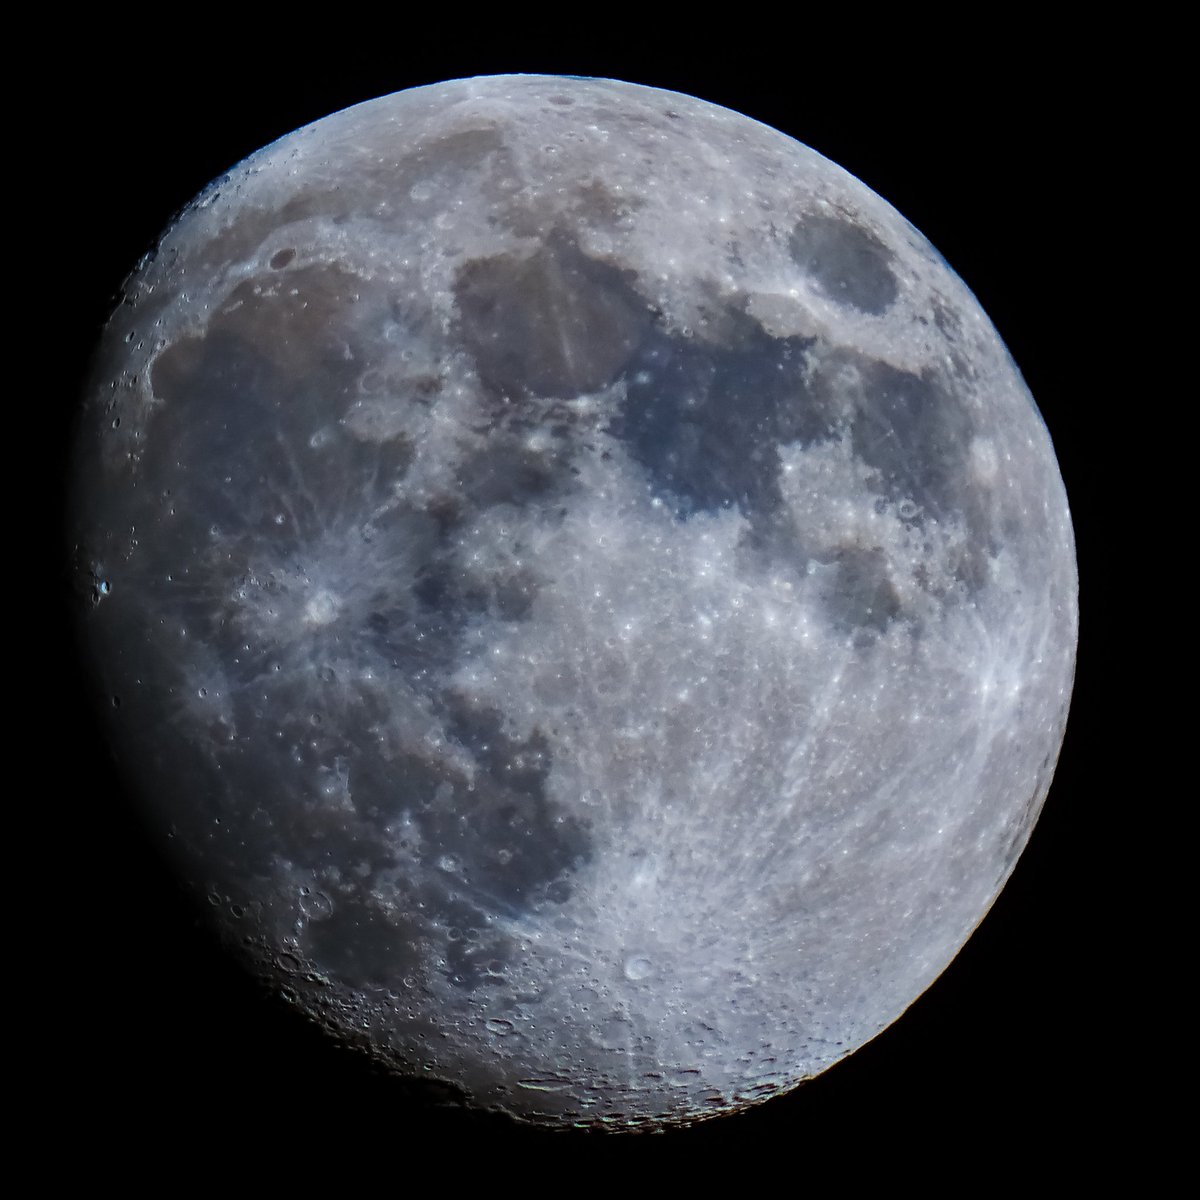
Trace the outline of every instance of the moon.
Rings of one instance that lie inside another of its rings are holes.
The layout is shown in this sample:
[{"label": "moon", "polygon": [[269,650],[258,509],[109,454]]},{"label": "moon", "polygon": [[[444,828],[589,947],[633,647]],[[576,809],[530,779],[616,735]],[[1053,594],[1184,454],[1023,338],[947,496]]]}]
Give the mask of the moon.
[{"label": "moon", "polygon": [[1037,819],[1063,735],[1076,647],[1076,582],[1070,517],[1051,443],[1028,391],[977,301],[926,240],[881,198],[817,153],[746,117],[676,93],[607,80],[505,75],[416,88],[335,114],[256,153],[196,198],[132,277],[98,349],[77,449],[74,548],[83,632],[120,769],[233,952],[300,1011],[402,1075],[434,1081],[464,1102],[540,1123],[624,1128],[686,1123],[760,1103],[822,1072],[888,1027],[945,968],[998,895]]}]

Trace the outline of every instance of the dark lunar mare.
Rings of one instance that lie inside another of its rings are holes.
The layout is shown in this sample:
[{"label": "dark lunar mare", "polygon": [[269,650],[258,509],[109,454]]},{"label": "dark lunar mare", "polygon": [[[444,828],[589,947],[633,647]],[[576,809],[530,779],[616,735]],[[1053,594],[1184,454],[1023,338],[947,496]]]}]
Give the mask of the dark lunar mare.
[{"label": "dark lunar mare", "polygon": [[[487,912],[517,915],[529,904],[566,899],[570,872],[589,854],[587,832],[577,820],[553,812],[544,790],[551,754],[543,735],[512,743],[493,711],[473,709],[434,682],[457,660],[471,617],[524,620],[539,586],[536,572],[482,582],[465,576],[454,559],[455,540],[474,514],[498,504],[553,510],[570,499],[573,454],[599,449],[565,404],[556,414],[551,448],[531,452],[522,435],[545,416],[544,402],[622,383],[624,400],[603,431],[623,445],[679,521],[736,506],[751,522],[750,544],[799,570],[812,554],[789,527],[779,486],[780,446],[814,444],[843,432],[828,374],[811,371],[813,339],[771,336],[733,300],[712,308],[720,342],[668,329],[628,274],[587,256],[568,236],[554,232],[532,255],[474,260],[461,269],[456,292],[465,343],[488,399],[488,437],[463,463],[461,489],[418,508],[395,499],[416,452],[403,437],[371,442],[350,435],[340,423],[372,377],[362,309],[374,300],[336,266],[291,268],[292,255],[275,255],[270,266],[290,287],[243,282],[204,330],[166,349],[155,362],[152,385],[162,405],[149,423],[137,492],[107,489],[102,529],[139,528],[137,593],[114,604],[109,655],[144,686],[125,696],[118,720],[129,760],[141,763],[148,791],[177,797],[170,819],[215,874],[271,876],[279,853],[319,876],[328,864],[357,860],[373,874],[396,865],[393,823],[407,813],[419,832],[419,877],[387,908],[341,898],[332,915],[307,927],[309,952],[351,985],[381,984],[377,963],[402,977],[419,965],[405,909],[467,934],[451,943],[443,971],[456,986],[477,987],[493,978],[482,964],[507,960],[503,937],[481,937]],[[968,509],[959,484],[971,420],[940,384],[855,355],[863,385],[848,426],[853,449],[878,475],[881,495],[909,497],[940,518]],[[370,731],[389,716],[377,691],[354,682],[355,668],[369,661],[397,674],[428,698],[450,736],[480,767],[474,785],[421,753],[382,754]],[[837,552],[826,604],[843,628],[881,631],[900,614],[878,553],[851,546]],[[268,615],[283,610],[316,569],[331,569],[358,593],[348,617],[303,633],[239,625],[224,602],[241,587]],[[230,707],[203,731],[168,720],[139,698],[192,688],[202,652],[215,657]],[[323,806],[311,782],[328,763],[340,763],[351,810]],[[403,381],[397,404],[437,406],[441,384],[438,374]],[[877,259],[862,251],[867,280],[851,296],[887,293]],[[803,244],[813,262],[838,240],[822,225]],[[179,639],[153,632],[160,612],[178,624]],[[272,348],[298,340],[301,348],[280,361]],[[453,350],[435,342],[427,347],[436,363]]]},{"label": "dark lunar mare", "polygon": [[[922,513],[980,523],[963,479],[973,424],[967,409],[941,380],[908,372],[848,350],[827,356],[814,373],[811,355],[817,339],[773,336],[746,314],[740,298],[710,301],[714,338],[665,328],[660,312],[638,290],[633,275],[587,256],[568,235],[555,231],[529,256],[502,255],[466,263],[455,287],[462,337],[493,403],[496,421],[517,429],[529,427],[520,414],[524,397],[570,397],[624,382],[625,400],[605,431],[620,440],[645,470],[652,493],[670,502],[678,518],[735,506],[756,524],[760,541],[781,509],[779,447],[810,444],[846,433],[841,398],[834,394],[832,376],[852,366],[861,378],[848,426],[854,452],[879,473],[879,493],[893,500],[911,499]],[[888,254],[874,237],[849,220],[814,216],[797,225],[791,246],[823,279],[840,281],[856,305],[876,312],[865,297],[878,295],[884,308],[897,294]],[[487,463],[485,489],[501,474],[512,482],[502,491],[505,502],[526,503],[564,464],[515,458],[500,472]],[[467,489],[477,472],[464,472]]]},{"label": "dark lunar mare", "polygon": [[[355,340],[342,273],[333,267],[295,272],[296,295],[244,283],[201,334],[181,340],[158,356],[152,378],[158,405],[148,425],[136,489],[105,489],[84,560],[105,579],[93,614],[98,659],[138,685],[113,694],[113,712],[123,759],[137,766],[149,811],[164,814],[173,842],[197,852],[189,868],[242,892],[227,898],[242,911],[250,905],[255,879],[273,879],[281,855],[320,880],[333,865],[357,862],[373,876],[397,865],[395,820],[408,814],[419,832],[418,870],[387,910],[322,884],[335,898],[332,913],[307,924],[304,943],[317,962],[351,986],[393,984],[418,969],[416,915],[455,931],[442,972],[456,986],[477,987],[509,958],[506,939],[483,931],[488,913],[518,913],[531,903],[566,899],[568,874],[589,851],[580,821],[552,811],[543,786],[551,761],[544,736],[513,742],[500,731],[498,713],[473,708],[439,683],[459,654],[461,632],[473,616],[522,619],[537,588],[531,575],[472,581],[454,566],[454,540],[471,516],[493,505],[551,502],[571,480],[563,457],[524,452],[510,428],[501,427],[466,461],[463,490],[420,508],[395,499],[414,452],[402,437],[373,443],[352,436],[340,425],[358,394],[369,351],[344,352]],[[450,734],[480,765],[471,785],[442,761],[418,753],[382,754],[372,732],[390,719],[383,691],[358,678],[365,665],[396,674],[427,698]],[[324,627],[297,628],[317,575],[350,592],[350,611]],[[314,793],[313,781],[329,763],[339,763],[350,804],[332,808]],[[437,385],[419,379],[396,403],[437,404]],[[126,575],[117,546],[125,529],[136,530],[135,577]],[[302,313],[300,362],[276,360],[271,351],[294,335]],[[174,697],[189,715],[163,711],[161,697]]]}]

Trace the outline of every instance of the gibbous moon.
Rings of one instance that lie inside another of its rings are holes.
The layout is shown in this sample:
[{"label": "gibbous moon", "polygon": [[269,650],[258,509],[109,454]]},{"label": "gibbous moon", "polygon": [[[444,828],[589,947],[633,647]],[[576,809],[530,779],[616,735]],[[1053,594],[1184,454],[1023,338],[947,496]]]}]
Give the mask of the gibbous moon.
[{"label": "gibbous moon", "polygon": [[820,1073],[890,1025],[945,968],[993,902],[1027,840],[1047,791],[1064,731],[1076,646],[1076,571],[1069,509],[1049,436],[1022,379],[977,301],[926,240],[887,203],[817,152],[739,114],[675,93],[607,80],[517,75],[457,80],[362,103],[291,134],[244,161],[189,205],[134,274],[98,348],[74,461],[73,541],[85,644],[120,772],[218,929],[249,969],[340,1038],[410,1077],[436,1080],[468,1104],[551,1125],[653,1126],[688,1122],[760,1102]]}]

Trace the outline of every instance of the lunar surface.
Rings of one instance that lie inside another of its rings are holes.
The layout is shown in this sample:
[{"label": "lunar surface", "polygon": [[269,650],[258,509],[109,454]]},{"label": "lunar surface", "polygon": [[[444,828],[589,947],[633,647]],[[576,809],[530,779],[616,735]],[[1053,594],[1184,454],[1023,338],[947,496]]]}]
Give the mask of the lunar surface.
[{"label": "lunar surface", "polygon": [[130,279],[97,353],[76,452],[73,546],[83,638],[120,771],[224,937],[252,971],[343,1040],[474,1105],[553,1125],[643,1126],[687,1122],[761,1101],[821,1072],[889,1026],[940,974],[989,908],[1026,843],[1047,791],[1066,722],[1076,644],[1076,573],[1069,510],[1049,437],[1023,381],[978,303],[926,240],[879,196],[816,152],[739,114],[678,94],[608,80],[518,76],[459,80],[362,103],[281,139],[235,168],[187,207]]}]

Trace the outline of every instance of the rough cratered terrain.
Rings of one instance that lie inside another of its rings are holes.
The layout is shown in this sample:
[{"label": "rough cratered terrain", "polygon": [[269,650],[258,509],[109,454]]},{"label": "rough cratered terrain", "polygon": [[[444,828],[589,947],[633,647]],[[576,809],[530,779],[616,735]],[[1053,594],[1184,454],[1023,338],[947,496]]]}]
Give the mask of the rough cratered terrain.
[{"label": "rough cratered terrain", "polygon": [[285,138],[237,167],[186,210],[130,281],[100,349],[80,443],[76,541],[86,630],[119,761],[233,942],[302,1007],[404,1070],[448,1081],[476,1102],[555,1122],[685,1120],[760,1099],[821,1071],[885,1027],[938,975],[990,905],[1024,844],[1047,789],[1065,721],[1075,647],[1075,573],[1069,516],[1050,441],[1019,375],[971,295],[912,226],[844,171],[773,130],[695,99],[616,82],[503,76],[421,88],[353,108]]}]

